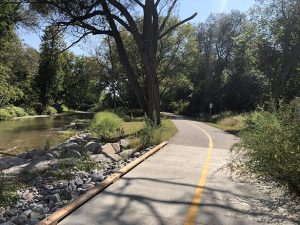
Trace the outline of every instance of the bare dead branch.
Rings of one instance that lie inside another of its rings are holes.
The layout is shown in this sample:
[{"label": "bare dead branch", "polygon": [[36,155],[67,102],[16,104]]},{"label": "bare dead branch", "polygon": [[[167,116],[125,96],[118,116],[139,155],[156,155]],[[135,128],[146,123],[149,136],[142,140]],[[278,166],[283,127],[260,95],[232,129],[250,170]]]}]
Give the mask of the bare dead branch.
[{"label": "bare dead branch", "polygon": [[174,29],[188,21],[193,19],[193,18],[197,16],[197,13],[194,13],[193,15],[185,19],[174,25],[168,29],[166,30],[168,31],[166,31],[157,38],[160,39],[161,39],[174,30]]},{"label": "bare dead branch", "polygon": [[162,32],[164,29],[168,20],[170,17],[173,10],[177,3],[177,0],[174,0],[170,7],[169,8],[167,12],[167,14],[162,23],[159,29],[159,32]]}]

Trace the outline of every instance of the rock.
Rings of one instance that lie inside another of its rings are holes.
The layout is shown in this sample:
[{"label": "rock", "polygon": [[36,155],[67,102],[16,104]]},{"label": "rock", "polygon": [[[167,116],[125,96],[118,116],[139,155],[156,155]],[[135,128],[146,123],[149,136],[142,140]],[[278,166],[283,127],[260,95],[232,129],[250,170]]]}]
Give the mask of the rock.
[{"label": "rock", "polygon": [[49,201],[60,202],[61,200],[60,195],[57,193],[55,193],[55,194],[47,196],[46,199]]},{"label": "rock", "polygon": [[54,158],[59,158],[61,154],[61,150],[57,149],[59,148],[54,148],[53,150],[52,148],[50,152]]},{"label": "rock", "polygon": [[[69,188],[65,188],[63,192],[63,195],[61,195],[65,198],[63,199],[70,200],[74,197],[73,195],[72,188],[68,187]],[[48,206],[51,208],[53,207]]]},{"label": "rock", "polygon": [[46,153],[46,155],[47,159],[51,160],[55,158],[54,157],[51,153]]},{"label": "rock", "polygon": [[86,189],[89,190],[95,187],[95,185],[90,183],[86,183],[88,184],[84,184],[82,187],[82,189]]},{"label": "rock", "polygon": [[33,200],[34,196],[34,194],[30,192],[29,193],[25,193],[22,195],[22,199],[26,200],[27,202],[31,202]]},{"label": "rock", "polygon": [[80,146],[76,143],[72,142],[65,142],[57,146],[60,150],[65,150],[63,151],[69,150],[76,149]]},{"label": "rock", "polygon": [[2,223],[6,222],[6,218],[5,220],[3,213],[4,215],[4,210],[3,207],[1,211],[0,209],[0,223]]},{"label": "rock", "polygon": [[39,223],[39,220],[35,218],[31,218],[29,221],[29,224],[31,225],[35,225]]},{"label": "rock", "polygon": [[39,217],[42,213],[33,211],[31,214],[31,219],[34,219]]},{"label": "rock", "polygon": [[26,216],[28,217],[26,218],[30,218],[31,216],[32,210],[30,209],[28,209],[22,213]]},{"label": "rock", "polygon": [[102,146],[102,152],[109,155],[110,154],[116,154],[116,151],[110,143],[108,143]]},{"label": "rock", "polygon": [[97,174],[92,174],[91,177],[93,182],[100,182],[104,180],[104,174],[102,173],[95,173]]},{"label": "rock", "polygon": [[23,159],[27,159],[28,157],[28,153],[26,153],[28,152],[22,153],[16,156]]},{"label": "rock", "polygon": [[128,148],[129,144],[130,144],[128,140],[126,139],[122,139],[117,143],[119,143],[122,150]]},{"label": "rock", "polygon": [[77,158],[81,158],[82,157],[80,153],[81,152],[79,152],[76,150],[71,150],[67,152],[69,153],[71,157]]},{"label": "rock", "polygon": [[80,135],[84,140],[89,141],[92,139],[92,134],[90,133],[85,133]]},{"label": "rock", "polygon": [[18,210],[16,209],[12,209],[10,210],[6,210],[5,214],[9,216],[9,217],[16,216],[18,214]]},{"label": "rock", "polygon": [[86,192],[88,190],[83,188],[79,188],[76,190],[80,193],[78,194],[82,194]]},{"label": "rock", "polygon": [[92,141],[88,142],[85,146],[85,148],[88,152],[89,151],[93,153],[96,154],[100,153],[102,149],[101,147],[102,147],[101,143],[95,142],[96,141]]},{"label": "rock", "polygon": [[1,223],[1,225],[14,225],[16,224],[10,221],[8,221],[4,223]]},{"label": "rock", "polygon": [[45,152],[41,150],[37,149],[33,149],[32,151],[27,154],[27,158],[31,158],[31,160],[33,156],[39,157],[43,155],[44,155]]},{"label": "rock", "polygon": [[41,214],[44,213],[44,209],[45,210],[43,205],[41,204],[36,205],[34,208],[32,208],[33,213],[34,212],[36,212]]},{"label": "rock", "polygon": [[28,221],[27,216],[23,214],[20,215],[16,217],[15,216],[13,220],[12,218],[12,222],[13,222],[18,225],[23,225],[27,223]]},{"label": "rock", "polygon": [[96,155],[91,155],[90,158],[96,162],[112,162],[112,160],[104,155],[102,154],[94,154]]},{"label": "rock", "polygon": [[136,152],[132,155],[135,157],[138,157],[142,154],[140,152]]},{"label": "rock", "polygon": [[117,154],[118,153],[121,151],[121,147],[119,143],[113,143],[111,144]]},{"label": "rock", "polygon": [[120,154],[120,156],[126,158],[127,157],[131,157],[136,151],[137,153],[137,149],[129,149],[122,151]]},{"label": "rock", "polygon": [[81,186],[85,183],[84,182],[80,177],[76,177],[75,182],[74,181],[75,185],[80,186]]}]

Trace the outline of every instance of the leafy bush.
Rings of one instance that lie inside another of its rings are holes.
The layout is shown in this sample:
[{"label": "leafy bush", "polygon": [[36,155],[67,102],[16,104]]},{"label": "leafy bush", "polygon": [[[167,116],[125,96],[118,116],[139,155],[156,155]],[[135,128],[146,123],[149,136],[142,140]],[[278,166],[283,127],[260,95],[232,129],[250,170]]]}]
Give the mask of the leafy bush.
[{"label": "leafy bush", "polygon": [[109,112],[101,112],[96,114],[91,124],[91,130],[96,133],[98,137],[106,140],[120,135],[123,133],[122,122],[123,122],[121,118],[119,118],[116,114]]},{"label": "leafy bush", "polygon": [[178,114],[184,114],[186,111],[189,105],[189,103],[190,102],[181,100],[179,101],[175,101],[171,102],[170,106],[172,110],[173,111]]},{"label": "leafy bush", "polygon": [[152,146],[154,146],[160,143],[162,139],[162,128],[156,125],[154,125],[150,123],[146,123],[146,125],[142,131],[141,130],[140,137],[141,147],[144,148]]},{"label": "leafy bush", "polygon": [[58,113],[62,113],[67,112],[69,111],[68,107],[63,104],[57,104],[54,106]]},{"label": "leafy bush", "polygon": [[29,115],[25,112],[25,110],[19,107],[11,106],[5,108],[9,111],[8,112],[13,116],[11,117],[20,117]]},{"label": "leafy bush", "polygon": [[25,110],[19,107],[11,106],[6,106],[8,107],[0,108],[0,120],[5,120],[15,117],[20,117],[29,115],[25,112]]},{"label": "leafy bush", "polygon": [[242,130],[240,134],[242,141],[234,146],[233,149],[237,154],[242,163],[241,166],[243,166],[251,171],[280,182],[287,185],[294,190],[300,193],[300,123],[294,117],[294,109],[290,106],[281,106],[279,110],[271,113],[263,110],[262,109],[249,115],[246,119],[246,127]]},{"label": "leafy bush", "polygon": [[47,106],[44,112],[44,114],[50,115],[58,113],[57,112],[57,110],[55,108],[51,106]]},{"label": "leafy bush", "polygon": [[12,115],[4,108],[0,108],[0,120],[6,120],[12,118]]}]

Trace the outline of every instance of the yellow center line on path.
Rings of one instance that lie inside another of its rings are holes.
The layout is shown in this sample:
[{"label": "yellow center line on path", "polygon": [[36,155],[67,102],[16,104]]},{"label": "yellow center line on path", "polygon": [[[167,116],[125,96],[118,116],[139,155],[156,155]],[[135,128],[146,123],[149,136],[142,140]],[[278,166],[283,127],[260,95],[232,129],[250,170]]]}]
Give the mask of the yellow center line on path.
[{"label": "yellow center line on path", "polygon": [[199,208],[204,188],[208,174],[213,150],[213,142],[211,137],[206,131],[199,127],[189,122],[185,122],[201,131],[208,137],[209,141],[209,146],[206,159],[203,168],[202,173],[195,192],[192,202],[184,222],[184,225],[193,225],[195,224],[197,215],[199,211]]}]

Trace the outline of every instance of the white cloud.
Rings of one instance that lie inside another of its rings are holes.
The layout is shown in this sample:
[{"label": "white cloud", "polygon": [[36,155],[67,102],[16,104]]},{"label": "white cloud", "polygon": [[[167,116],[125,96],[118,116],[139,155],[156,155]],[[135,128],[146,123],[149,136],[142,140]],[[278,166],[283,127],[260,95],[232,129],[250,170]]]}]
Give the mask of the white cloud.
[{"label": "white cloud", "polygon": [[227,1],[229,0],[221,0],[220,7],[219,11],[222,12],[224,12],[227,6]]}]

